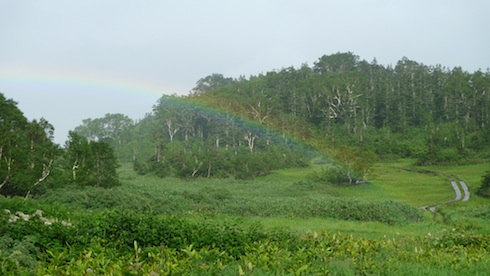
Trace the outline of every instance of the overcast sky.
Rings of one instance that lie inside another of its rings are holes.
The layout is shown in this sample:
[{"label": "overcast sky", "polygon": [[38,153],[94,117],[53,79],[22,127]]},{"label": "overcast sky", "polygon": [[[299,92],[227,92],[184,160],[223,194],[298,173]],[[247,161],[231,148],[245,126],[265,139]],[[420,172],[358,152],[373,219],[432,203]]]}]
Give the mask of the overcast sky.
[{"label": "overcast sky", "polygon": [[394,64],[403,57],[428,65],[440,64],[449,67],[460,66],[469,72],[490,67],[490,0],[409,0],[359,0],[355,1],[305,0],[194,0],[167,1],[163,0],[94,0],[72,1],[61,0],[25,1],[0,0],[0,92],[18,102],[19,107],[29,119],[45,118],[56,127],[56,142],[64,143],[68,132],[81,123],[82,119],[102,117],[107,113],[123,113],[134,119],[142,118],[162,94],[187,94],[199,79],[213,73],[220,73],[228,77],[247,76],[291,66],[298,67],[305,63],[312,65],[322,55],[350,51],[368,61],[375,59],[382,65]]}]

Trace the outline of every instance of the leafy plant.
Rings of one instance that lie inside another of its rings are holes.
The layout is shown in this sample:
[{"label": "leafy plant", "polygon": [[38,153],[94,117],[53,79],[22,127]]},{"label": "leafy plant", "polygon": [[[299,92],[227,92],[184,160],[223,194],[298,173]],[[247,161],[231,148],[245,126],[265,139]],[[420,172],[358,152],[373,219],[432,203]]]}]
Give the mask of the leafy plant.
[{"label": "leafy plant", "polygon": [[477,194],[483,197],[490,198],[490,171],[487,171],[485,175],[483,177],[482,175],[481,185],[479,189],[477,190]]}]

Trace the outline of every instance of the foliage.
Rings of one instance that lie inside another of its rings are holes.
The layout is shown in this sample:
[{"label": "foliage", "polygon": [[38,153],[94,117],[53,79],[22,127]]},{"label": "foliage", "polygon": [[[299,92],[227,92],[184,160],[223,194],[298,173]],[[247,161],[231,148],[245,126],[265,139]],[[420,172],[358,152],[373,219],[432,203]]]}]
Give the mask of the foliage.
[{"label": "foliage", "polygon": [[52,183],[52,173],[55,159],[60,155],[60,150],[53,142],[54,127],[44,119],[36,120],[29,122],[18,108],[13,100],[7,99],[0,92],[0,110],[2,110],[0,116],[0,193],[7,195],[25,195],[41,193]]},{"label": "foliage", "polygon": [[218,74],[214,73],[214,74],[204,77],[197,81],[196,86],[196,87],[192,89],[192,93],[197,94],[205,93],[205,92],[209,91],[225,86],[229,85],[234,83],[234,80],[231,78],[225,78],[222,74]]},{"label": "foliage", "polygon": [[[388,200],[373,200],[333,196],[342,193],[350,194],[360,189],[359,198],[371,188],[381,197],[380,190],[369,183],[361,186],[335,186],[311,182],[307,180],[291,183],[286,173],[281,181],[276,174],[260,179],[243,181],[228,179],[203,179],[190,181],[173,178],[162,180],[154,176],[140,176],[124,166],[121,175],[124,185],[110,190],[88,186],[75,189],[68,187],[58,190],[51,190],[40,199],[0,198],[0,251],[1,273],[7,275],[110,274],[124,275],[179,274],[199,275],[206,274],[322,274],[380,274],[385,275],[450,274],[473,275],[484,274],[490,264],[490,236],[485,225],[489,214],[485,205],[442,208],[435,216],[444,216],[444,222],[422,214],[420,209],[407,204]],[[295,221],[325,224],[326,231],[296,231],[266,227],[256,223],[257,217],[264,221],[285,218],[291,223]],[[173,203],[173,208],[165,212],[154,207]],[[351,230],[345,233],[344,220],[350,220]],[[367,232],[376,233],[373,237],[365,237]],[[295,181],[302,178],[297,174]],[[474,165],[480,170],[484,167]]]},{"label": "foliage", "polygon": [[122,144],[128,140],[129,140],[128,131],[134,124],[133,120],[132,120],[127,116],[119,113],[113,114],[108,113],[104,117],[100,118],[92,119],[86,119],[82,121],[82,125],[78,126],[73,131],[91,141],[103,141],[116,144]]},{"label": "foliage", "polygon": [[[331,184],[362,182],[370,174],[377,156],[387,159],[402,157],[417,158],[419,164],[456,163],[487,156],[489,138],[490,74],[479,71],[470,74],[457,67],[451,70],[438,66],[427,66],[405,58],[392,67],[367,62],[349,52],[320,57],[313,67],[287,68],[236,80],[216,74],[201,79],[189,97],[165,96],[159,99],[151,112],[137,124],[122,114],[108,114],[103,118],[86,120],[72,133],[64,151],[52,143],[53,128],[46,120],[28,121],[13,101],[0,97],[0,192],[6,195],[20,195],[24,198],[0,198],[0,272],[6,275],[114,274],[119,275],[216,274],[380,274],[387,275],[450,274],[472,275],[485,274],[489,266],[488,208],[477,199],[457,206],[438,207],[438,212],[429,215],[411,204],[425,200],[413,197],[413,189],[425,187],[442,198],[446,193],[431,179],[416,185],[400,178],[400,171],[384,188],[368,182],[360,186]],[[299,233],[282,229],[270,229],[249,221],[256,219],[323,222],[333,229],[346,221],[357,227],[350,235],[334,231]],[[126,173],[122,185],[109,190],[100,188],[119,185],[115,151],[120,159],[132,163],[139,175]],[[308,178],[306,165],[311,157],[328,168]],[[487,196],[490,176],[486,173],[478,194]],[[50,190],[64,181],[78,184]],[[363,232],[376,232],[377,238],[363,238]],[[318,157],[311,148],[327,154],[328,158]],[[23,196],[42,194],[36,201]],[[277,169],[290,169],[280,177]],[[303,168],[301,173],[289,168]],[[391,229],[385,234],[379,229]],[[391,234],[401,230],[406,234]]]},{"label": "foliage", "polygon": [[[136,138],[136,131],[145,138],[132,142],[133,154],[132,160],[134,169],[141,175],[151,173],[162,177],[175,176],[183,178],[211,177],[218,178],[233,176],[239,179],[247,179],[268,174],[273,170],[280,168],[297,167],[306,166],[307,158],[302,150],[298,150],[295,145],[279,137],[265,128],[258,127],[239,118],[219,111],[210,111],[192,104],[191,100],[174,96],[162,96],[153,109],[153,113],[132,128],[130,128],[131,136]],[[126,150],[128,145],[111,143],[117,151]],[[85,121],[100,121],[98,119]],[[147,150],[150,146],[154,150]]]},{"label": "foliage", "polygon": [[11,238],[7,233],[0,238],[0,259],[1,265],[0,271],[3,275],[7,275],[15,271],[26,273],[30,271],[34,271],[37,266],[37,260],[40,256],[39,249],[29,240],[29,236],[20,240],[15,240]]},{"label": "foliage", "polygon": [[[183,216],[196,213],[203,213],[211,216],[224,215],[243,217],[275,217],[308,219],[319,218],[331,218],[354,221],[371,221],[394,225],[402,225],[420,221],[422,217],[422,211],[408,204],[390,200],[361,200],[352,198],[336,197],[329,194],[328,184],[319,184],[315,182],[305,181],[298,183],[273,182],[264,180],[235,180],[231,179],[190,181],[169,178],[162,180],[153,176],[137,176],[132,181],[134,185],[118,187],[108,190],[101,188],[92,188],[86,187],[77,189],[69,188],[50,191],[38,200],[48,203],[64,203],[74,207],[96,211],[108,208],[117,208],[143,212],[150,212]],[[358,190],[360,186],[345,186]]]},{"label": "foliage", "polygon": [[[416,158],[419,165],[462,163],[486,156],[490,127],[486,122],[489,115],[490,98],[486,92],[490,86],[490,74],[479,71],[470,74],[458,67],[450,69],[438,65],[428,66],[403,57],[394,67],[380,65],[374,60],[369,63],[350,52],[322,56],[310,67],[304,63],[300,68],[289,67],[246,78],[232,79],[216,73],[200,79],[191,94],[185,97],[165,96],[160,98],[145,118],[134,124],[122,114],[107,114],[104,118],[86,119],[77,131],[88,138],[108,139],[122,162],[133,162],[136,170],[141,174],[150,173],[163,177],[176,176],[184,178],[233,176],[241,180],[267,174],[276,169],[303,166],[307,163],[301,157],[314,158],[293,143],[293,139],[310,146],[316,151],[330,153],[339,164],[335,171],[345,176],[350,184],[357,177],[362,181],[369,172],[369,164],[375,161],[374,154],[383,159]],[[117,124],[119,132],[113,134]]]},{"label": "foliage", "polygon": [[490,171],[487,171],[485,175],[483,177],[482,175],[481,185],[479,189],[477,190],[477,194],[483,197],[490,198]]},{"label": "foliage", "polygon": [[120,185],[117,175],[118,162],[110,145],[102,141],[90,141],[74,132],[69,132],[69,140],[66,145],[65,171],[70,173],[67,177],[75,184],[85,186],[83,185],[102,187],[111,187]]},{"label": "foliage", "polygon": [[337,185],[348,185],[357,184],[361,183],[362,179],[361,175],[355,172],[349,171],[345,166],[341,165],[332,165],[334,166],[329,166],[322,168],[322,170],[318,172],[314,172],[309,175],[309,179],[313,182],[326,184],[327,183]]},{"label": "foliage", "polygon": [[103,141],[89,141],[73,132],[70,133],[70,138],[64,150],[54,143],[54,127],[42,117],[39,121],[35,120],[29,122],[18,108],[13,100],[8,100],[0,93],[0,105],[2,112],[0,116],[0,193],[6,195],[36,196],[45,193],[47,189],[63,186],[69,179],[80,185],[90,185],[104,187],[110,187],[120,185],[116,170],[118,165],[113,148]]},{"label": "foliage", "polygon": [[325,147],[332,149],[343,145],[371,150],[382,157],[403,157],[420,158],[420,164],[461,162],[475,153],[480,153],[488,141],[489,126],[485,122],[488,117],[490,100],[487,91],[490,86],[490,74],[478,71],[471,74],[458,67],[451,70],[440,65],[428,66],[403,57],[394,67],[380,65],[375,61],[369,63],[350,52],[321,56],[311,69],[306,65],[296,68],[290,67],[238,80],[226,86],[216,88],[191,98],[195,101],[221,108],[234,115],[251,119],[260,123],[264,121],[271,127],[285,134],[317,146],[320,151]]},{"label": "foliage", "polygon": [[363,183],[366,179],[378,157],[373,152],[367,151],[358,151],[346,146],[339,146],[332,155],[335,162],[325,167],[319,172],[310,173],[310,179],[315,182],[320,182],[338,185],[350,185]]},{"label": "foliage", "polygon": [[[331,274],[341,273],[362,274],[390,274],[411,275],[420,273],[427,274],[477,274],[485,272],[490,263],[489,254],[490,235],[486,234],[473,234],[459,228],[450,228],[415,236],[369,239],[333,232],[311,232],[300,234],[265,229],[259,225],[243,226],[238,222],[201,220],[195,221],[169,216],[159,216],[149,213],[138,213],[126,210],[108,210],[91,213],[58,210],[54,212],[47,209],[42,216],[32,214],[28,220],[20,219],[14,222],[9,221],[13,212],[26,214],[39,207],[39,203],[13,199],[2,201],[2,208],[9,208],[12,214],[0,213],[2,237],[0,241],[0,257],[2,273],[6,275],[31,274],[51,275],[62,274],[126,274],[130,275],[171,274]],[[69,212],[71,225],[63,225],[61,219],[50,225],[43,223],[40,217],[67,216]]]}]

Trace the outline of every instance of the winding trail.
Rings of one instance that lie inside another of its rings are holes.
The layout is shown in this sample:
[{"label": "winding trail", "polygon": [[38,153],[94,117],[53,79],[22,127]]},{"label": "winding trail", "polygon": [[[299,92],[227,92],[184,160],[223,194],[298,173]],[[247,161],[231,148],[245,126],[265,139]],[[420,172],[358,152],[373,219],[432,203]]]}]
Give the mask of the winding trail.
[{"label": "winding trail", "polygon": [[[456,195],[454,199],[445,202],[439,203],[424,206],[420,207],[425,210],[429,209],[431,212],[435,212],[437,207],[443,205],[460,201],[465,202],[469,200],[470,196],[470,192],[465,182],[461,180],[458,180],[448,179],[450,182]],[[460,185],[462,189],[464,194],[464,198],[461,191],[460,187]],[[442,175],[444,174],[439,174]]]},{"label": "winding trail", "polygon": [[[453,200],[449,200],[441,203],[436,203],[420,207],[425,210],[430,210],[431,212],[435,212],[437,207],[443,205],[460,201],[461,202],[467,202],[470,198],[470,192],[468,187],[464,181],[456,177],[437,172],[433,171],[419,169],[396,167],[396,168],[415,172],[429,174],[442,176],[447,178],[447,179],[451,184],[455,193],[455,197]],[[453,177],[458,180],[451,179]],[[462,188],[463,193],[461,191]],[[463,196],[464,192],[464,198]]]}]

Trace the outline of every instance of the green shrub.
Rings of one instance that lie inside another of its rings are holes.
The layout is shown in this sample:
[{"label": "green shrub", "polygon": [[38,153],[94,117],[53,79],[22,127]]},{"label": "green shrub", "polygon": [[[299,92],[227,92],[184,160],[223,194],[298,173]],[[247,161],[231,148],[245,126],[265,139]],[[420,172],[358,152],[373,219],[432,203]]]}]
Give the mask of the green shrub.
[{"label": "green shrub", "polygon": [[479,189],[477,190],[477,194],[481,196],[486,198],[490,198],[490,171],[487,171],[485,175],[483,176],[482,177],[481,185]]},{"label": "green shrub", "polygon": [[309,180],[314,182],[321,183],[337,185],[349,185],[363,183],[363,178],[361,174],[353,171],[349,171],[345,166],[339,165],[335,165],[333,166],[329,166],[324,168],[319,172],[314,172],[309,175]]},{"label": "green shrub", "polygon": [[[67,243],[87,244],[95,237],[109,242],[113,247],[131,249],[136,240],[142,247],[153,246],[165,246],[171,248],[182,248],[192,244],[196,248],[214,248],[227,251],[231,256],[237,256],[243,253],[245,244],[260,240],[270,239],[272,235],[257,225],[244,227],[235,222],[227,221],[219,224],[205,221],[193,223],[183,219],[171,216],[156,216],[152,214],[144,214],[126,210],[112,210],[88,215],[78,223],[73,223],[76,233],[72,233],[71,240],[62,240]],[[61,237],[66,236],[58,230],[57,234]],[[57,239],[50,234],[49,238]],[[290,241],[295,237],[291,236]]]},{"label": "green shrub", "polygon": [[374,221],[393,225],[410,223],[422,220],[422,211],[417,208],[401,202],[391,201],[367,201],[347,199],[329,198],[286,198],[265,198],[267,199],[247,200],[236,200],[231,203],[224,209],[219,211],[226,214],[245,216],[276,217],[327,218],[333,218],[341,220],[364,221]]}]

